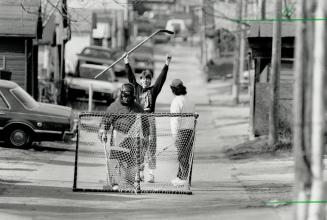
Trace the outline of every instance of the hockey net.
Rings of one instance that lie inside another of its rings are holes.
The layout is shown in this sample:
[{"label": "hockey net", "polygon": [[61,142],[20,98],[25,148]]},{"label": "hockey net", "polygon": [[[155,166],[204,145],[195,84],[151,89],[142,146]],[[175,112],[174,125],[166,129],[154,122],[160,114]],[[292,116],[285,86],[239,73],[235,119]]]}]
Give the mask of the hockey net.
[{"label": "hockey net", "polygon": [[103,112],[86,112],[79,115],[75,162],[73,191],[97,191],[120,192],[153,193],[180,193],[191,194],[191,182],[196,126],[198,115],[194,114],[155,113],[149,114],[111,114]]}]

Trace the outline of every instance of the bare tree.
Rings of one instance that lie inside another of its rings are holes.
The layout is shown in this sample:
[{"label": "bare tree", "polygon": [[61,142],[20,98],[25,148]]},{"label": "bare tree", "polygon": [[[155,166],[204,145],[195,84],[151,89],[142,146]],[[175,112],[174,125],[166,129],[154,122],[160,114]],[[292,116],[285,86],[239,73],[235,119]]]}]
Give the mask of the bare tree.
[{"label": "bare tree", "polygon": [[[309,57],[310,51],[307,38],[308,28],[308,24],[304,19],[308,17],[307,9],[305,0],[300,0],[298,7],[297,17],[303,18],[303,20],[299,21],[297,25],[296,43],[295,62],[295,70],[294,74],[295,78],[294,93],[294,104],[293,102],[294,114],[293,143],[295,158],[295,201],[308,201],[309,199],[311,183],[310,162],[309,154],[306,149],[310,149],[306,140],[310,134],[310,132],[306,132],[307,128],[308,115],[306,112],[311,108],[310,103],[307,103],[308,99],[308,94],[311,95],[310,82],[308,85],[307,75],[311,75],[312,71],[308,68],[309,64]],[[295,205],[294,220],[305,220],[308,216],[308,204],[306,203]]]},{"label": "bare tree", "polygon": [[[321,201],[324,199],[323,172],[323,159],[324,137],[325,119],[324,117],[325,111],[324,92],[325,80],[326,45],[326,21],[316,20],[315,25],[314,49],[313,78],[313,91],[312,114],[312,167],[311,165],[312,176],[311,201]],[[323,204],[310,204],[309,209],[309,219],[316,220],[320,220],[324,219],[324,215]],[[317,18],[324,18],[327,14],[327,4],[325,0],[317,0],[317,4],[315,16]]]},{"label": "bare tree", "polygon": [[309,204],[296,205],[296,210],[295,219],[312,219],[317,220],[324,219],[324,205],[318,202],[324,200],[323,173],[323,160],[324,138],[325,123],[324,116],[325,109],[324,90],[325,83],[326,43],[326,22],[317,20],[314,22],[305,21],[306,18],[312,18],[315,10],[315,17],[319,18],[327,16],[327,3],[323,0],[308,1],[302,0],[299,3],[299,12],[298,17],[304,18],[298,25],[298,29],[296,49],[296,63],[295,74],[296,78],[294,108],[294,136],[295,162],[296,200],[301,201],[308,201]]}]

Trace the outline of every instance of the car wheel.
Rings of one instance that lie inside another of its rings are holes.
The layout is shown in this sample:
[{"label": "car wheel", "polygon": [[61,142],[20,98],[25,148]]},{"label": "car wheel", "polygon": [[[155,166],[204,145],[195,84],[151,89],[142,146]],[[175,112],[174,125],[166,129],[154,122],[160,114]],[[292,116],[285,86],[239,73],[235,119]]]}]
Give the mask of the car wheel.
[{"label": "car wheel", "polygon": [[33,140],[32,139],[32,135],[30,131],[27,130],[29,129],[24,128],[20,128],[16,127],[18,128],[13,128],[8,131],[6,137],[6,142],[9,146],[17,148],[27,148],[31,146]]}]

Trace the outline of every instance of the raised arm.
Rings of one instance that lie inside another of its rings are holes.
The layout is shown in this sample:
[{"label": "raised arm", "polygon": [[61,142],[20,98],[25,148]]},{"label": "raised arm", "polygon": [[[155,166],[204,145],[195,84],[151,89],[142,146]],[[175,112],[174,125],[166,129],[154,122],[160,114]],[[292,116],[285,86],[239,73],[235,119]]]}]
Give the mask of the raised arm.
[{"label": "raised arm", "polygon": [[129,82],[133,84],[135,87],[136,85],[136,78],[134,74],[130,65],[129,66],[128,54],[125,53],[124,55],[125,55],[124,59],[125,67],[125,71],[126,71]]},{"label": "raised arm", "polygon": [[153,87],[154,88],[154,92],[157,94],[159,94],[166,80],[168,71],[169,65],[171,61],[171,56],[167,55],[166,57],[166,61],[164,66]]}]

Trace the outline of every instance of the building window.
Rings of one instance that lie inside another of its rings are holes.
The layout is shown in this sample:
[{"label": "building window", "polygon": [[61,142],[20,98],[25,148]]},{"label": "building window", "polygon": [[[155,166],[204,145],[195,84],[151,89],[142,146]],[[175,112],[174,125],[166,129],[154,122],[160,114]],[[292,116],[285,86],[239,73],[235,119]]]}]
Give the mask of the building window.
[{"label": "building window", "polygon": [[103,43],[103,39],[101,38],[94,38],[93,42],[95,46],[103,46],[102,43]]}]

